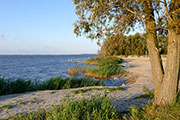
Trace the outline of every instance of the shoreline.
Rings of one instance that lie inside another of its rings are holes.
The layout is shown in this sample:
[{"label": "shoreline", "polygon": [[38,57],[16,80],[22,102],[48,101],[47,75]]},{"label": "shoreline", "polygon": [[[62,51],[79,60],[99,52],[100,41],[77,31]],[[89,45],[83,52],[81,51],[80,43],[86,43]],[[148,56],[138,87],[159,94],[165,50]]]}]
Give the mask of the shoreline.
[{"label": "shoreline", "polygon": [[[41,108],[45,107],[45,109],[51,108],[49,107],[54,104],[55,105],[59,104],[59,101],[69,98],[73,99],[77,99],[85,97],[90,97],[88,96],[99,94],[97,95],[102,95],[104,94],[104,90],[91,91],[85,92],[87,93],[75,94],[75,95],[70,92],[73,90],[86,89],[84,88],[76,88],[74,89],[59,90],[45,91],[40,91],[25,93],[15,95],[1,96],[0,97],[0,106],[5,105],[9,105],[14,104],[16,105],[9,109],[4,109],[0,111],[0,113],[1,119],[6,117],[11,116],[17,113],[25,113],[38,110],[39,106]],[[141,59],[133,58],[132,60],[124,59],[126,61],[123,64],[133,65],[133,67],[127,68],[128,73],[126,77],[130,80],[134,80],[134,82],[130,84],[123,86],[126,90],[122,91],[116,91],[107,93],[109,97],[113,98],[113,103],[116,107],[118,111],[123,112],[121,111],[125,111],[131,106],[142,106],[146,104],[147,103],[147,99],[142,98],[138,99],[132,99],[143,94],[143,86],[147,86],[151,91],[153,89],[151,73],[150,65],[149,60],[145,59]],[[93,87],[87,87],[90,88],[103,88],[95,86]],[[24,103],[25,104],[20,104],[20,103]]]}]

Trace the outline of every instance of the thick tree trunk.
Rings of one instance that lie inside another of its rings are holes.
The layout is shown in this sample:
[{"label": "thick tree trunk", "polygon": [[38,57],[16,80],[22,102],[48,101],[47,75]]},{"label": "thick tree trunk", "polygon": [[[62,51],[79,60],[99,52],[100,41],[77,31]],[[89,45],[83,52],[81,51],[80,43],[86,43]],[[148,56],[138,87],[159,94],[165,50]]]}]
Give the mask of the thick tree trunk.
[{"label": "thick tree trunk", "polygon": [[160,92],[159,89],[161,87],[161,83],[163,79],[164,70],[163,69],[161,57],[159,52],[157,38],[156,31],[156,27],[154,17],[154,13],[152,5],[152,1],[149,0],[144,2],[145,10],[145,16],[146,22],[145,20],[146,27],[147,37],[146,35],[147,44],[150,60],[151,65],[152,75],[154,90],[154,103],[157,104],[158,102]]},{"label": "thick tree trunk", "polygon": [[178,88],[179,75],[180,55],[180,45],[179,47],[180,42],[178,36],[178,27],[176,23],[179,19],[179,15],[171,11],[173,11],[179,9],[179,6],[177,6],[178,0],[171,0],[171,5],[170,3],[169,11],[165,11],[169,14],[168,26],[168,50],[166,63],[166,67],[165,71],[164,78],[161,84],[159,97],[158,97],[157,101],[156,101],[158,105],[168,105],[172,104],[177,94]]},{"label": "thick tree trunk", "polygon": [[165,71],[164,78],[159,89],[159,94],[157,99],[156,104],[161,105],[168,105],[172,104],[177,94],[178,87],[179,65],[179,51],[177,35],[175,30],[171,28],[169,28],[168,33],[168,51],[166,63],[166,67]]},{"label": "thick tree trunk", "polygon": [[151,65],[152,72],[152,76],[154,88],[154,104],[159,105],[168,105],[172,103],[175,98],[177,94],[179,67],[179,53],[179,45],[177,34],[174,28],[176,27],[174,26],[169,22],[168,29],[168,52],[167,56],[166,67],[165,72],[164,72],[160,55],[158,47],[156,32],[156,27],[154,18],[154,14],[151,0],[146,0],[148,1],[144,1],[145,16],[146,22],[145,21],[146,26],[147,38],[147,46],[148,48]]}]

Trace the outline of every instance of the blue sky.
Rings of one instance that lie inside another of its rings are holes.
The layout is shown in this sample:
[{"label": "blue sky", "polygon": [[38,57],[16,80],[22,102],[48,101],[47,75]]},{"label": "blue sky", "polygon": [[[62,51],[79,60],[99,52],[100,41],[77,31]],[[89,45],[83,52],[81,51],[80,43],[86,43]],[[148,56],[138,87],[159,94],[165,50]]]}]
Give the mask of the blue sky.
[{"label": "blue sky", "polygon": [[77,38],[73,32],[73,23],[76,19],[76,15],[74,13],[74,8],[72,0],[0,0],[0,54],[69,54],[92,53],[97,53],[98,47],[96,44],[96,41],[92,41],[83,37],[79,37]]}]

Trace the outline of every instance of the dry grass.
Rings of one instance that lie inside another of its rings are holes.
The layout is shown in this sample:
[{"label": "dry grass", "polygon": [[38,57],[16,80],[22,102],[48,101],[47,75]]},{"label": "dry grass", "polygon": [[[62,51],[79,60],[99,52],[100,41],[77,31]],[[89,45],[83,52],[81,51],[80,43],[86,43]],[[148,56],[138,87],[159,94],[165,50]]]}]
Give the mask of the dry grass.
[{"label": "dry grass", "polygon": [[69,75],[73,75],[81,73],[84,73],[89,72],[87,71],[92,68],[87,67],[83,67],[77,66],[75,67],[69,68],[67,72],[68,72]]}]

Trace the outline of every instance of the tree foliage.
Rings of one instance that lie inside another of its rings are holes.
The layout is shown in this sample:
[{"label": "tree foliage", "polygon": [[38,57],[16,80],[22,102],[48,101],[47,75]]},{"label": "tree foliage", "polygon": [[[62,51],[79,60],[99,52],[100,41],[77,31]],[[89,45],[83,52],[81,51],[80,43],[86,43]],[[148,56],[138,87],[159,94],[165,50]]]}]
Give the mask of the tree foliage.
[{"label": "tree foliage", "polygon": [[[87,37],[93,39],[103,40],[107,38],[108,37],[116,35],[122,35],[123,32],[128,32],[133,28],[135,27],[136,23],[143,25],[145,24],[142,22],[140,22],[144,19],[139,16],[145,12],[142,11],[143,7],[140,1],[139,4],[136,4],[136,1],[130,0],[131,1],[121,0],[72,0],[74,1],[76,13],[78,17],[78,19],[74,24],[74,33],[77,35],[81,36],[82,34],[86,34]],[[130,13],[134,11],[141,11],[143,12],[140,12],[138,16],[136,14],[132,14]],[[133,8],[133,11],[129,10]]]},{"label": "tree foliage", "polygon": [[[110,36],[106,41],[105,39],[101,47],[100,55],[103,56],[123,55],[127,56],[130,55],[138,55],[136,56],[146,55],[148,54],[146,38],[145,34],[140,34],[136,33],[138,34],[127,36],[122,35],[120,36]],[[158,37],[159,50],[161,54],[167,54],[167,48],[168,46],[167,37],[163,36],[159,36],[161,37]]]},{"label": "tree foliage", "polygon": [[[168,105],[172,103],[177,93],[178,87],[178,81],[180,74],[179,70],[180,62],[180,0],[73,0],[74,2],[76,14],[78,15],[78,20],[74,24],[74,32],[78,35],[86,34],[87,38],[102,40],[106,41],[108,38],[113,39],[116,41],[118,36],[122,36],[125,32],[127,34],[130,30],[134,30],[136,25],[140,25],[145,28],[146,34],[146,38],[147,46],[151,64],[152,76],[154,88],[155,100],[155,104],[160,105]],[[166,65],[166,69],[164,69],[161,58],[160,54],[161,46],[166,44],[165,43],[161,44],[157,43],[163,39],[158,40],[158,36],[162,35],[167,36],[168,40],[168,48]],[[114,48],[118,46],[113,43],[115,47]]]}]

